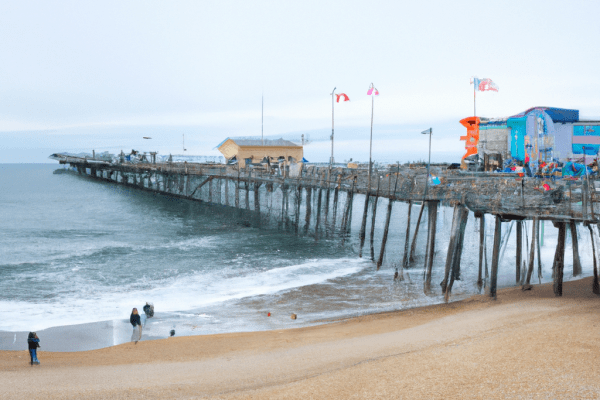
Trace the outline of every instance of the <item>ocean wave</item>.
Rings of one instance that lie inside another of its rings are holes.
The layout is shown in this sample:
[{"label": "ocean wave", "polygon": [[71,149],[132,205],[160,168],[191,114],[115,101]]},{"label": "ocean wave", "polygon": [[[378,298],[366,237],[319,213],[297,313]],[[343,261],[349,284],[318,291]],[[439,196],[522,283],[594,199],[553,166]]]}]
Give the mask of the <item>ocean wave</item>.
[{"label": "ocean wave", "polygon": [[[324,283],[331,279],[349,275],[358,272],[371,264],[362,260],[350,259],[312,259],[302,263],[250,273],[226,279],[219,279],[220,270],[212,270],[180,275],[166,279],[160,284],[153,282],[144,283],[136,280],[127,285],[111,286],[100,286],[86,282],[80,278],[67,278],[77,290],[58,290],[43,302],[38,298],[32,302],[0,300],[0,314],[4,316],[0,322],[0,330],[15,331],[36,329],[90,322],[127,318],[132,307],[141,307],[145,301],[152,301],[159,312],[184,312],[247,297],[267,295],[308,285]],[[199,318],[212,318],[204,314],[198,315],[192,314]],[[136,289],[135,284],[145,287]]]},{"label": "ocean wave", "polygon": [[143,251],[169,250],[176,249],[183,251],[214,247],[214,238],[210,237],[202,237],[198,238],[192,238],[161,243],[143,244],[111,241],[111,242],[94,245],[87,244],[85,248],[77,248],[76,244],[70,246],[65,250],[55,250],[56,254],[46,254],[24,260],[11,262],[5,262],[0,265],[0,271],[8,269],[12,271],[18,270],[23,267],[52,266],[57,264],[62,265],[69,262],[76,262],[82,259],[106,256],[116,256]]}]

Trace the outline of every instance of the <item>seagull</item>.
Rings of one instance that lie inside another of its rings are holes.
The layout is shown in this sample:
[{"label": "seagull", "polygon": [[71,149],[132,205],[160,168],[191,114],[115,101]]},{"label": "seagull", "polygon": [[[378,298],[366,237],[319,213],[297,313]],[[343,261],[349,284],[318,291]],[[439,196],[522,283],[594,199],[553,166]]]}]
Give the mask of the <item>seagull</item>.
[{"label": "seagull", "polygon": [[143,139],[151,139],[151,137],[143,137]]}]

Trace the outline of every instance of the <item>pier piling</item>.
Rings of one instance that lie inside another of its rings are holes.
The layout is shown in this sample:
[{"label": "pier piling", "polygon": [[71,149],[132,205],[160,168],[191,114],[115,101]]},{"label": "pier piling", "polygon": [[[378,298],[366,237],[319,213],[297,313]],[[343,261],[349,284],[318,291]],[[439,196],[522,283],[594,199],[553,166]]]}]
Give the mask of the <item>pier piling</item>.
[{"label": "pier piling", "polygon": [[556,251],[555,261],[554,276],[554,282],[553,287],[555,296],[562,296],[562,286],[563,282],[564,262],[565,244],[566,234],[566,222],[557,222],[556,224],[559,230],[558,237],[558,241]]},{"label": "pier piling", "polygon": [[579,255],[578,244],[577,226],[574,220],[570,220],[569,224],[569,228],[571,232],[572,243],[573,261],[573,275],[574,277],[578,276],[582,274],[582,269]]},{"label": "pier piling", "polygon": [[517,221],[517,227],[516,234],[517,232],[516,243],[516,283],[518,284],[520,280],[521,274],[520,270],[522,261],[522,221],[518,220],[520,221]]},{"label": "pier piling", "polygon": [[500,248],[501,235],[502,231],[501,224],[501,219],[499,215],[495,215],[495,221],[494,240],[493,249],[491,270],[490,285],[490,289],[489,293],[491,298],[496,299],[497,293],[496,294],[497,286],[498,266],[499,262]]}]

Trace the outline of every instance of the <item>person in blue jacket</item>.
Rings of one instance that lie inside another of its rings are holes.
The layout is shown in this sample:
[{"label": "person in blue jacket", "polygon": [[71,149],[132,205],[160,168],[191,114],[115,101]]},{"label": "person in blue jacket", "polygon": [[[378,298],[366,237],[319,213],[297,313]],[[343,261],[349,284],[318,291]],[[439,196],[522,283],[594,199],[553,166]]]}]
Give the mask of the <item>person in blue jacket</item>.
[{"label": "person in blue jacket", "polygon": [[31,365],[35,365],[33,364],[39,365],[40,363],[38,359],[37,358],[37,350],[40,346],[39,344],[40,340],[35,332],[30,332],[27,339],[29,350],[31,361]]}]

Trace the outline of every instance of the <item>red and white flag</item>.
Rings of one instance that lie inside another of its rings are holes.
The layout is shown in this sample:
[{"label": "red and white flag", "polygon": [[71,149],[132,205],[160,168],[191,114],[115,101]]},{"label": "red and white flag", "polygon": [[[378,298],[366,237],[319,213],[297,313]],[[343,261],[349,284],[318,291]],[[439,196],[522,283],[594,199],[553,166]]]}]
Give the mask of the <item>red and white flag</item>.
[{"label": "red and white flag", "polygon": [[367,95],[379,95],[379,93],[378,91],[374,86],[372,82],[367,93]]},{"label": "red and white flag", "polygon": [[344,93],[339,93],[341,94],[336,94],[336,102],[340,103],[340,99],[341,97],[342,101],[350,101],[349,97]]}]

